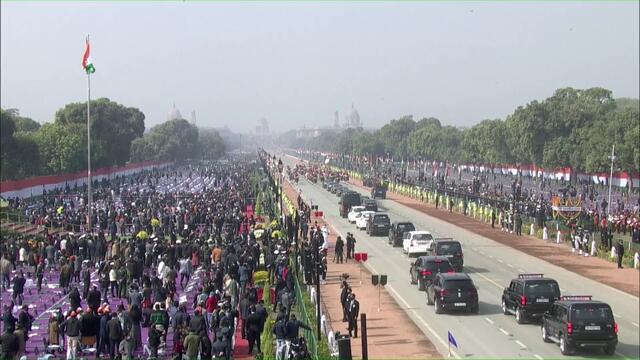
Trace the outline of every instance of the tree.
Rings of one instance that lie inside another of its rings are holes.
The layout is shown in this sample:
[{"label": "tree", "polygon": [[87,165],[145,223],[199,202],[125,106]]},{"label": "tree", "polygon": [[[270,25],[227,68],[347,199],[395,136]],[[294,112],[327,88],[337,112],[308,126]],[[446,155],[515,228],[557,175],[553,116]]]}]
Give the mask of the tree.
[{"label": "tree", "polygon": [[479,164],[481,163],[488,164],[498,164],[510,162],[510,153],[506,138],[507,130],[505,122],[499,119],[491,120],[487,119],[464,131],[463,136],[462,145],[463,161]]},{"label": "tree", "polygon": [[133,161],[154,160],[162,160],[179,161],[197,157],[199,153],[198,128],[187,121],[183,119],[173,119],[165,122],[152,128],[142,139],[138,139],[133,143],[131,157]]},{"label": "tree", "polygon": [[86,134],[82,131],[86,128],[79,124],[74,124],[64,125],[57,123],[45,123],[37,132],[33,133],[33,139],[37,143],[40,153],[41,174],[53,174],[69,172],[74,172],[86,169],[87,164],[86,159]]},{"label": "tree", "polygon": [[14,118],[14,119],[16,127],[16,131],[21,132],[19,131],[26,132],[34,132],[38,130],[40,128],[41,124],[30,118],[18,116]]},{"label": "tree", "polygon": [[[130,158],[131,143],[137,138],[143,136],[145,128],[144,122],[145,116],[138,108],[127,107],[104,98],[91,101],[91,126],[92,166],[96,168],[117,165],[124,165]],[[86,134],[87,108],[86,103],[70,103],[55,113],[55,123],[66,126],[74,124],[84,126]]]},{"label": "tree", "polygon": [[217,131],[209,130],[202,130],[202,128],[199,132],[199,139],[200,155],[202,158],[212,160],[220,158],[224,154],[226,145],[224,141],[220,135]]}]

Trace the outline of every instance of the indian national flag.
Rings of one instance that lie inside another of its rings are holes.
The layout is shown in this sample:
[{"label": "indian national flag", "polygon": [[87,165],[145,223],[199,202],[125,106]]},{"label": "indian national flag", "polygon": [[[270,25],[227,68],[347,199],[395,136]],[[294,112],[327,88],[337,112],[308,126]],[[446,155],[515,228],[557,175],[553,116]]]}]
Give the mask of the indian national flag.
[{"label": "indian national flag", "polygon": [[88,37],[87,36],[86,42],[86,46],[85,51],[83,56],[82,65],[87,74],[94,73],[95,69],[91,59],[90,50],[90,45]]}]

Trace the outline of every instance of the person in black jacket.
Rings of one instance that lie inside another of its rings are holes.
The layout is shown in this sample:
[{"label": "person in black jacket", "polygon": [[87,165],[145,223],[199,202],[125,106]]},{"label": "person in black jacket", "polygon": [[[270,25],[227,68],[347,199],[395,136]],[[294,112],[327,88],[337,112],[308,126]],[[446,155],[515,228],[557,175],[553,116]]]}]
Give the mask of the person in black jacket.
[{"label": "person in black jacket", "polygon": [[211,359],[212,355],[212,346],[211,342],[209,338],[206,334],[202,334],[200,337],[200,358],[203,359]]},{"label": "person in black jacket", "polygon": [[623,269],[622,262],[625,249],[624,248],[623,242],[621,239],[616,246],[617,260],[617,265],[618,269]]},{"label": "person in black jacket", "polygon": [[17,305],[22,305],[24,298],[23,294],[24,290],[24,286],[26,282],[23,271],[21,269],[17,276],[13,279],[13,291],[12,298],[15,303],[17,299]]},{"label": "person in black jacket", "polygon": [[286,343],[287,355],[291,346],[291,342],[297,340],[299,335],[299,328],[303,328],[311,331],[311,328],[302,322],[296,319],[295,314],[291,314],[291,318],[287,321],[286,326]]},{"label": "person in black jacket", "polygon": [[75,359],[79,343],[79,339],[81,332],[81,324],[79,320],[76,316],[76,312],[72,311],[68,318],[61,324],[65,329],[67,336],[67,359]]},{"label": "person in black jacket", "polygon": [[13,359],[19,347],[19,344],[17,336],[13,334],[13,331],[9,331],[9,329],[5,327],[5,333],[0,336],[0,358],[5,359]]},{"label": "person in black jacket", "polygon": [[228,360],[229,359],[229,355],[227,352],[227,348],[226,343],[223,339],[223,335],[218,335],[216,340],[212,345],[212,349],[211,347],[212,354],[216,359],[220,358],[221,359],[223,358]]},{"label": "person in black jacket", "polygon": [[91,290],[89,290],[87,297],[87,303],[89,307],[90,308],[94,311],[97,311],[100,306],[101,294],[99,290],[98,290],[96,286],[93,286]]},{"label": "person in black jacket", "polygon": [[160,346],[161,340],[161,335],[156,328],[152,326],[149,329],[148,341],[149,347],[150,359],[157,359],[158,353],[158,347]]},{"label": "person in black jacket", "polygon": [[104,353],[109,353],[109,338],[107,322],[111,319],[109,309],[105,307],[102,311],[102,316],[101,314],[100,320],[99,335],[96,349],[96,355],[98,358]]},{"label": "person in black jacket", "polygon": [[352,336],[353,331],[353,337],[357,339],[357,323],[359,312],[359,303],[354,293],[351,293],[349,298],[348,305],[348,322],[349,326],[348,327],[349,335]]},{"label": "person in black jacket", "polygon": [[8,304],[4,306],[3,321],[3,327],[5,330],[9,329],[12,334],[15,330],[15,325],[17,321],[17,320],[12,314],[12,304]]},{"label": "person in black jacket", "polygon": [[116,315],[110,320],[109,320],[107,324],[109,340],[109,351],[110,359],[115,359],[118,351],[119,344],[123,337],[123,332],[120,321]]},{"label": "person in black jacket", "polygon": [[348,316],[347,315],[348,311],[347,306],[348,302],[347,302],[351,289],[345,280],[344,282],[343,280],[341,287],[341,291],[340,300],[342,307],[343,317],[342,321],[345,322],[349,321],[348,320]]},{"label": "person in black jacket", "polygon": [[250,309],[250,313],[245,320],[245,326],[246,334],[248,339],[249,347],[249,354],[253,354],[254,343],[257,345],[257,349],[259,354],[261,353],[261,344],[260,340],[262,329],[262,320],[261,316],[257,313],[254,305],[251,305]]}]

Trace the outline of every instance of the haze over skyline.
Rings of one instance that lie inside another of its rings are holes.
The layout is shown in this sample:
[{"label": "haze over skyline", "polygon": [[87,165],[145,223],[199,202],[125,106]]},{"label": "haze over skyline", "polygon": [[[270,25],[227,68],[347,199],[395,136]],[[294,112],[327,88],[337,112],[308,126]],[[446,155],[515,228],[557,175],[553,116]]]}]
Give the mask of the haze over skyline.
[{"label": "haze over skyline", "polygon": [[186,118],[195,109],[199,126],[228,127],[236,131],[252,130],[262,116],[268,119],[271,129],[282,131],[301,126],[331,126],[336,109],[342,118],[354,103],[366,128],[379,127],[391,120],[411,113],[415,119],[432,116],[449,125],[470,126],[486,118],[504,118],[520,105],[551,96],[557,88],[568,86],[578,88],[602,87],[612,90],[614,97],[639,97],[639,2],[501,3],[462,2],[458,3],[411,2],[391,3],[314,3],[213,3],[187,2],[112,3],[33,3],[1,2],[0,61],[1,107],[19,109],[21,114],[40,122],[53,121],[55,112],[69,102],[86,102],[86,76],[80,66],[86,33],[91,34],[92,57],[97,70],[92,77],[92,98],[106,97],[145,112],[147,129],[164,121],[174,102]]}]

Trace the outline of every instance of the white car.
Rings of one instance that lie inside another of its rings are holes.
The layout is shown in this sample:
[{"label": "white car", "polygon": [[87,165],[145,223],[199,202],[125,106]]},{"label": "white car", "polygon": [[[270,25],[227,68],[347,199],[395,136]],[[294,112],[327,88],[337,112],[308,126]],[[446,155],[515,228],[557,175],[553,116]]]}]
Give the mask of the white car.
[{"label": "white car", "polygon": [[359,216],[356,220],[356,228],[363,230],[367,228],[367,223],[369,220],[376,212],[372,211],[361,211]]},{"label": "white car", "polygon": [[356,219],[359,213],[365,210],[365,207],[363,206],[352,206],[350,211],[347,216],[349,222],[351,223],[355,223],[356,221]]},{"label": "white car", "polygon": [[431,247],[433,243],[433,237],[431,233],[427,231],[411,231],[404,234],[403,241],[403,252],[408,254],[410,257],[415,254],[426,254]]}]

